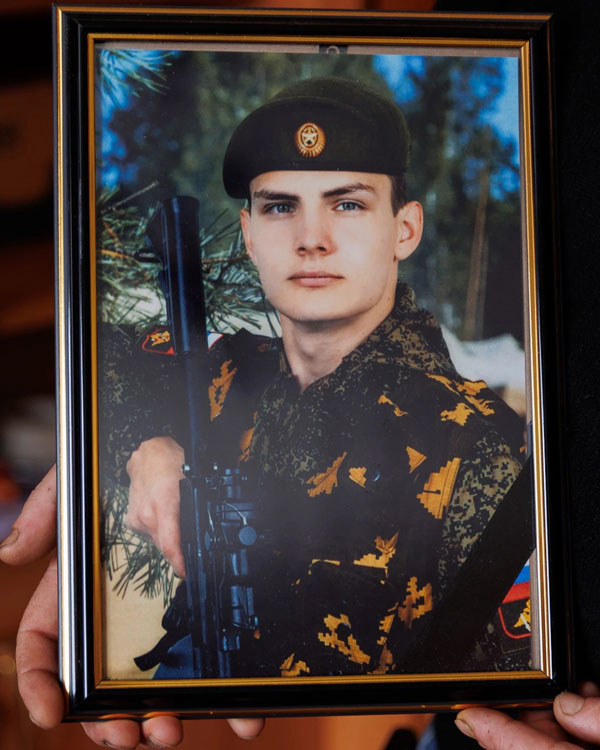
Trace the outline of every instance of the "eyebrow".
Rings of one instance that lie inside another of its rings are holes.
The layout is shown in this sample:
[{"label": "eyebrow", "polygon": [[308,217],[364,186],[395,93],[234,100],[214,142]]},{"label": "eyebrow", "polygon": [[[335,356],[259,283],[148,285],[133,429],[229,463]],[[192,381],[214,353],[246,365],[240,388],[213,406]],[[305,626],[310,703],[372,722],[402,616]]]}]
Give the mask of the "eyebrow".
[{"label": "eyebrow", "polygon": [[[337,197],[350,194],[361,191],[366,191],[375,194],[376,192],[372,186],[359,182],[348,184],[323,192],[321,197],[328,198]],[[262,199],[272,201],[289,201],[298,202],[300,198],[296,195],[291,193],[265,190],[264,189],[253,192],[253,200]]]},{"label": "eyebrow", "polygon": [[361,191],[366,191],[375,194],[376,192],[373,187],[364,183],[358,182],[356,183],[352,183],[345,185],[326,191],[322,195],[326,198],[337,197]]},{"label": "eyebrow", "polygon": [[299,199],[298,196],[290,193],[282,192],[278,192],[266,190],[259,190],[254,192],[252,196],[253,200],[261,199],[273,201],[293,201],[298,202]]}]

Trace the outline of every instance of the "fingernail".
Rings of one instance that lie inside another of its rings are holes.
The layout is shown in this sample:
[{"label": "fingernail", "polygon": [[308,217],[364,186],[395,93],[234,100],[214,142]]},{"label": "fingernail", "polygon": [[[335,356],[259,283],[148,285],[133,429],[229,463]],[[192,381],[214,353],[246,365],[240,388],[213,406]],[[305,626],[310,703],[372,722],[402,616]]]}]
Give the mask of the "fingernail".
[{"label": "fingernail", "polygon": [[585,701],[581,696],[568,692],[563,692],[558,697],[558,701],[562,712],[567,715],[574,715],[581,709]]},{"label": "fingernail", "polygon": [[137,743],[135,747],[128,746],[124,746],[116,745],[112,743],[107,740],[102,740],[102,744],[112,750],[133,750],[137,747]]},{"label": "fingernail", "polygon": [[455,723],[457,727],[462,733],[471,738],[474,738],[475,736],[471,728],[465,720],[456,718]]},{"label": "fingernail", "polygon": [[157,739],[154,736],[150,736],[146,741],[150,746],[157,748],[171,748],[176,746],[164,742]]},{"label": "fingernail", "polygon": [[0,548],[4,548],[9,546],[13,544],[17,539],[19,535],[18,529],[12,529],[11,533],[0,543]]}]

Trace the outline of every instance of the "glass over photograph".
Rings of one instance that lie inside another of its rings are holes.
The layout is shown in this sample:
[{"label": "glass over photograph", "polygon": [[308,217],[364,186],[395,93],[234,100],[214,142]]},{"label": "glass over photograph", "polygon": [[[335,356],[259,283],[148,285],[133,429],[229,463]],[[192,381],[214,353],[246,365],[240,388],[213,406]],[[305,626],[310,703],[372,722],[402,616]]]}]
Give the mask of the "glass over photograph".
[{"label": "glass over photograph", "polygon": [[95,222],[93,324],[97,353],[98,509],[102,668],[105,680],[275,679],[398,679],[407,675],[522,673],[538,668],[533,491],[528,459],[532,453],[527,239],[524,227],[522,77],[518,50],[353,45],[96,43],[94,81]]}]

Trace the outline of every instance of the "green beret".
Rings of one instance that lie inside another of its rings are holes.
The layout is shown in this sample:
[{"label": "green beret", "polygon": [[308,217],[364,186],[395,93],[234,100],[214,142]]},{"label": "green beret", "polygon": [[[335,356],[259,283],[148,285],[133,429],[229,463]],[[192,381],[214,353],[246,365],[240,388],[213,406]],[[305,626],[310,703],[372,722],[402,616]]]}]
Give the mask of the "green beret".
[{"label": "green beret", "polygon": [[347,79],[326,77],[309,79],[290,85],[243,120],[233,133],[227,148],[223,165],[223,178],[225,189],[232,198],[248,197],[250,180],[269,171],[295,170],[348,171],[400,175],[406,171],[408,164],[410,137],[403,113],[394,102],[363,84]]}]

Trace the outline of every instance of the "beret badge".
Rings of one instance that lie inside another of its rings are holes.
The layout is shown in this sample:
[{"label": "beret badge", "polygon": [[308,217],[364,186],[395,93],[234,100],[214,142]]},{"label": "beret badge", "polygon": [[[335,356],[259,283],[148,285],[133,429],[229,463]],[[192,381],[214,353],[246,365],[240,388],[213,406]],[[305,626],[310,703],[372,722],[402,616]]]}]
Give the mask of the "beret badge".
[{"label": "beret badge", "polygon": [[316,157],[322,153],[326,144],[326,138],[323,129],[317,124],[310,122],[306,122],[299,127],[295,135],[295,144],[297,149],[302,156],[308,158]]}]

